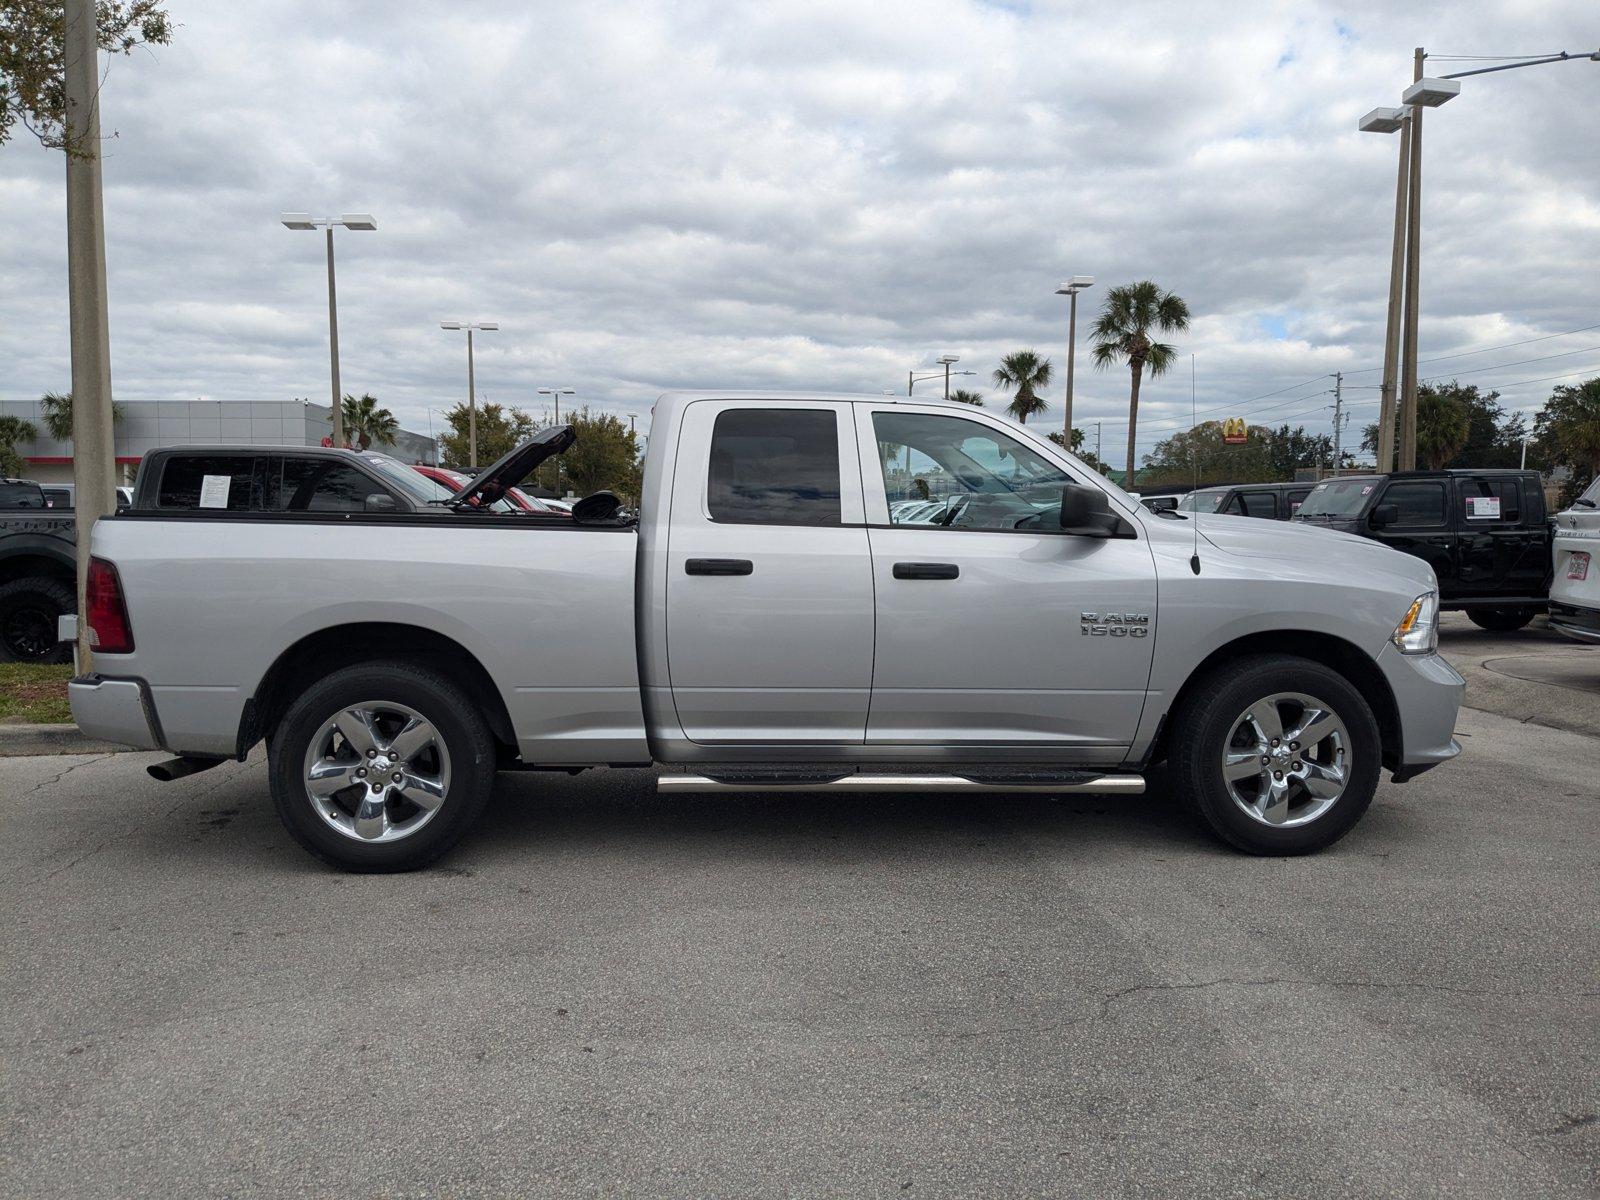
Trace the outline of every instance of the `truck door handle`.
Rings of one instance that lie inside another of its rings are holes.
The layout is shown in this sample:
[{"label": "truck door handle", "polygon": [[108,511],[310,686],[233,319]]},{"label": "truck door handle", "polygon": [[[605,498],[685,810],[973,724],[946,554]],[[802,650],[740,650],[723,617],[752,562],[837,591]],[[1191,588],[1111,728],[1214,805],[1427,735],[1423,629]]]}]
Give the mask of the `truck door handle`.
[{"label": "truck door handle", "polygon": [[686,574],[691,575],[716,576],[747,576],[753,573],[753,565],[750,560],[734,559],[687,559],[685,566]]},{"label": "truck door handle", "polygon": [[950,563],[915,562],[900,562],[893,565],[893,578],[911,580],[917,579],[932,580],[956,579],[959,575],[959,565]]}]

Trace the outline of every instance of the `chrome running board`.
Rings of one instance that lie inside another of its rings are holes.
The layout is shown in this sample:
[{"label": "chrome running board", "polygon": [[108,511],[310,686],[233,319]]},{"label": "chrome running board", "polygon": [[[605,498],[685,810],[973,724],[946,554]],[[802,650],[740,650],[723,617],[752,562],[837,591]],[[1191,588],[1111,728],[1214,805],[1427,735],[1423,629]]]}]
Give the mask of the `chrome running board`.
[{"label": "chrome running board", "polygon": [[1082,773],[1054,780],[1041,779],[1037,774],[1010,779],[1001,778],[973,779],[955,775],[906,775],[855,773],[835,778],[729,777],[717,778],[701,775],[666,773],[658,777],[657,791],[667,793],[692,792],[760,792],[779,791],[853,793],[1006,793],[1027,792],[1061,794],[1104,794],[1137,795],[1145,791],[1145,780],[1137,774],[1097,775]]}]

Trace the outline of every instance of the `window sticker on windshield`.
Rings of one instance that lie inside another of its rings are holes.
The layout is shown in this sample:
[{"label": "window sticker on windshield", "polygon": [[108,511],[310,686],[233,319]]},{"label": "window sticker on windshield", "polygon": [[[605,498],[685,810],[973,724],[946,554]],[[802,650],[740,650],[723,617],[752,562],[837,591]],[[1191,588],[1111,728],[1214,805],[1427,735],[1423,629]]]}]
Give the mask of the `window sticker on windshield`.
[{"label": "window sticker on windshield", "polygon": [[1501,498],[1497,496],[1466,496],[1467,515],[1468,519],[1499,519],[1501,515]]},{"label": "window sticker on windshield", "polygon": [[1361,493],[1363,496],[1372,492],[1375,485],[1364,485],[1361,489]]},{"label": "window sticker on windshield", "polygon": [[215,475],[207,474],[203,476],[199,504],[200,508],[227,508],[231,483],[231,475]]}]

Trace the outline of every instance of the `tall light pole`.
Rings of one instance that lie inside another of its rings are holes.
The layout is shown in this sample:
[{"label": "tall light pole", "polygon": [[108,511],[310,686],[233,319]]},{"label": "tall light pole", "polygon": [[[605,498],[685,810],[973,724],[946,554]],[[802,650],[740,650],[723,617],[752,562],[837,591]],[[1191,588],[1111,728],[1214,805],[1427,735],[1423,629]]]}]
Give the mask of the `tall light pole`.
[{"label": "tall light pole", "polygon": [[943,398],[948,401],[950,394],[951,365],[959,361],[959,356],[947,354],[935,360],[944,367],[944,387]]},{"label": "tall light pole", "polygon": [[[538,388],[537,394],[551,396],[554,403],[554,423],[560,425],[560,396],[565,395],[576,395],[574,388]],[[561,470],[560,455],[555,458],[555,490],[559,499],[561,493]]]},{"label": "tall light pole", "polygon": [[1077,298],[1079,292],[1093,286],[1094,276],[1073,276],[1056,289],[1055,295],[1069,295],[1069,330],[1064,417],[1064,448],[1070,452],[1072,448],[1073,418],[1073,398],[1076,337],[1075,333]]},{"label": "tall light pole", "polygon": [[[913,394],[915,383],[943,377],[946,385],[945,398],[948,399],[948,381],[953,376],[974,376],[976,372],[969,370],[951,372],[947,363],[943,372],[933,372],[920,375],[916,374],[915,369],[908,372],[908,397]],[[952,362],[959,360],[952,358]],[[941,359],[937,361],[943,362],[945,360]]]},{"label": "tall light pole", "polygon": [[469,400],[469,426],[468,430],[470,467],[474,469],[478,466],[476,426],[475,381],[473,338],[474,331],[496,331],[499,327],[497,322],[479,322],[443,321],[439,324],[442,329],[458,331],[465,330],[467,334],[467,349]]},{"label": "tall light pole", "polygon": [[315,217],[305,213],[284,213],[280,218],[282,224],[291,230],[314,231],[318,228],[325,228],[328,291],[331,376],[331,405],[332,439],[336,447],[345,446],[342,413],[342,394],[340,381],[333,230],[336,225],[358,231],[376,231],[376,220],[369,214],[345,214],[340,217]]},{"label": "tall light pole", "polygon": [[1402,108],[1376,108],[1362,117],[1357,126],[1362,132],[1402,133],[1397,184],[1394,241],[1392,251],[1377,470],[1392,470],[1394,407],[1398,400],[1400,432],[1399,469],[1414,470],[1416,463],[1416,434],[1420,244],[1421,133],[1423,109],[1439,107],[1459,94],[1461,78],[1549,63],[1586,60],[1600,63],[1600,52],[1558,52],[1435,77],[1424,77],[1425,50],[1419,47],[1414,50],[1413,83],[1402,93]]}]

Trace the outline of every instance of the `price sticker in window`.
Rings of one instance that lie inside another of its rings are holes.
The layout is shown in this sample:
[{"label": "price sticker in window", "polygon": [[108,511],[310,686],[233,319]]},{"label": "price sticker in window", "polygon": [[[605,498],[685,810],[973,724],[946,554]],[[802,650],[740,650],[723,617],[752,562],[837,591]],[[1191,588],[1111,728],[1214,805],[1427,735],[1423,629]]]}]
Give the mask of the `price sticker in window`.
[{"label": "price sticker in window", "polygon": [[207,474],[203,476],[199,504],[200,508],[227,509],[231,484],[231,475],[217,475]]},{"label": "price sticker in window", "polygon": [[1497,496],[1466,496],[1467,519],[1498,520],[1501,516],[1501,498]]}]

